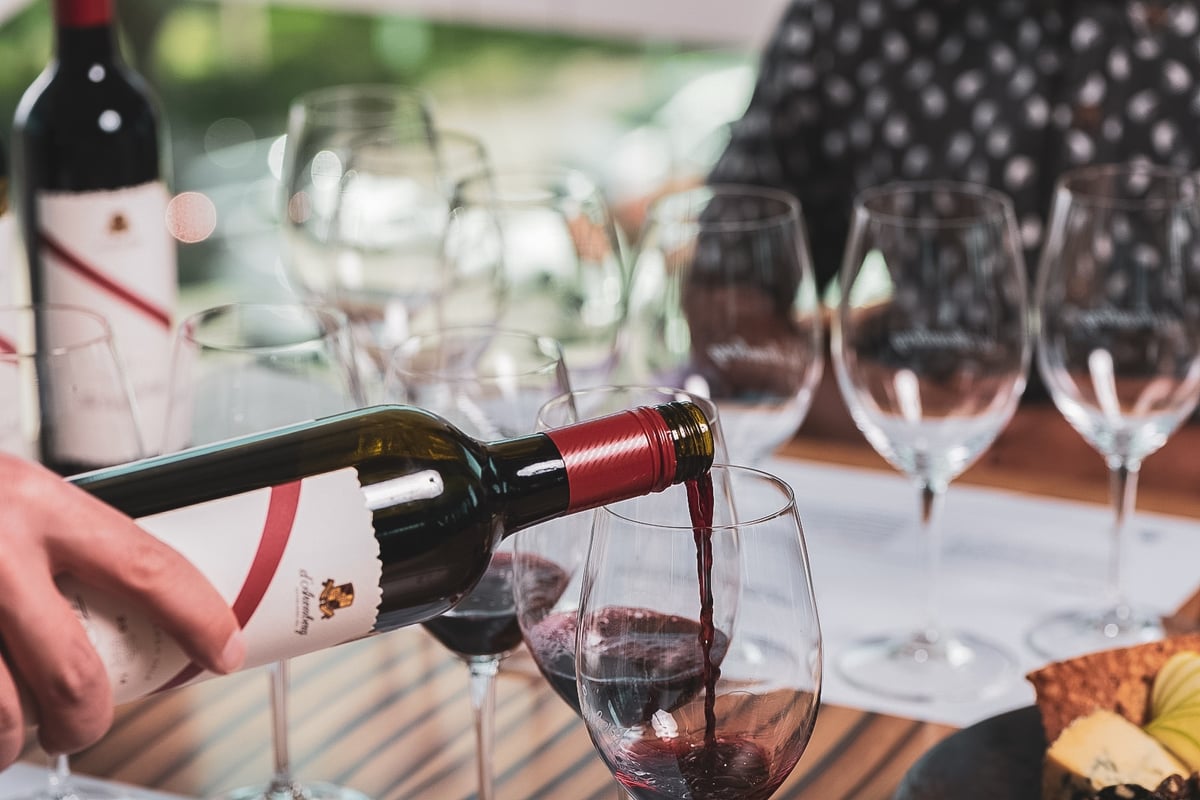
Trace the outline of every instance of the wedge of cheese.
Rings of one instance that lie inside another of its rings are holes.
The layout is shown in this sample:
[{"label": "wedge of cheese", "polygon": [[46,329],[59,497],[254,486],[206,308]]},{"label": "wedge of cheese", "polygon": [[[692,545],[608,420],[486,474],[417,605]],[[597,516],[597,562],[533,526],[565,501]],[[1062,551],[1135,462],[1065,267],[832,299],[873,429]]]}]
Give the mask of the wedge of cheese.
[{"label": "wedge of cheese", "polygon": [[1132,784],[1150,788],[1156,787],[1167,777],[1174,774],[1186,775],[1189,771],[1161,745],[1135,725],[1116,713],[1101,710],[1076,720],[1067,727],[1048,749],[1043,772],[1043,800],[1072,800],[1090,796],[1102,788],[1119,784]]}]

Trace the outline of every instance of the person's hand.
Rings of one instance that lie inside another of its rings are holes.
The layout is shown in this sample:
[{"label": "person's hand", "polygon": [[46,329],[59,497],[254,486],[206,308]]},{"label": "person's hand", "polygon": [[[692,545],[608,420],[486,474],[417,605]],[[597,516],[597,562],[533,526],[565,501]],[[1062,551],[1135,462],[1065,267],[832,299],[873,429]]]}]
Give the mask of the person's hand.
[{"label": "person's hand", "polygon": [[95,742],[111,725],[113,710],[108,676],[74,611],[56,587],[55,577],[68,574],[101,590],[126,597],[142,605],[200,666],[222,674],[239,668],[246,652],[240,629],[226,602],[203,576],[181,555],[137,526],[132,520],[37,464],[0,453],[0,589],[5,599],[0,621],[0,770],[9,765],[21,751],[28,723],[17,688],[28,692],[28,700],[37,719],[40,744],[50,753],[72,753]]}]

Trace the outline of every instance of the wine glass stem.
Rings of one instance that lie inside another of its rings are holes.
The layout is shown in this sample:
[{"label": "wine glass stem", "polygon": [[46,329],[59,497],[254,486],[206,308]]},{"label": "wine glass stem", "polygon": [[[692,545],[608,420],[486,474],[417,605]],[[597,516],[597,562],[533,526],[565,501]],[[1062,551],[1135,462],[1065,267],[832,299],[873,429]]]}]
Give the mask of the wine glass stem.
[{"label": "wine glass stem", "polygon": [[1119,615],[1128,610],[1123,577],[1123,555],[1127,542],[1126,529],[1135,507],[1140,462],[1128,460],[1112,460],[1110,464],[1110,494],[1114,512],[1108,582],[1109,604]]},{"label": "wine glass stem", "polygon": [[920,534],[925,548],[926,590],[924,616],[922,633],[926,641],[931,643],[939,641],[941,637],[940,596],[940,579],[943,550],[942,543],[941,514],[946,486],[923,480],[920,486],[919,509]]},{"label": "wine glass stem", "polygon": [[495,679],[500,662],[498,658],[490,657],[468,659],[470,698],[475,722],[478,784],[478,800],[493,800],[494,794],[492,766],[493,735],[495,700]]},{"label": "wine glass stem", "polygon": [[277,661],[270,668],[270,700],[274,769],[271,782],[266,793],[268,797],[292,794],[292,777],[290,769],[287,698],[289,682],[288,661]]},{"label": "wine glass stem", "polygon": [[72,793],[70,786],[71,776],[68,754],[59,754],[53,757],[53,767],[49,775],[49,798],[68,798]]}]

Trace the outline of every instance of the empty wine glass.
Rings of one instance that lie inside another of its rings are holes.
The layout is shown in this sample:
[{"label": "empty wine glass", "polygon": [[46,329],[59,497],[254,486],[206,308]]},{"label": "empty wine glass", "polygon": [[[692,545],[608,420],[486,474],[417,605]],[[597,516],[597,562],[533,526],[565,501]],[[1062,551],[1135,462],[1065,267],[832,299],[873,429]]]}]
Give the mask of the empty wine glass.
[{"label": "empty wine glass", "polygon": [[939,584],[941,541],[939,514],[947,485],[984,452],[1012,416],[1025,383],[1030,348],[1024,265],[1010,201],[1000,193],[964,183],[895,183],[863,192],[857,199],[840,278],[841,298],[833,322],[831,347],[839,388],[858,427],[879,453],[914,482],[918,491],[921,535],[926,557],[926,615],[915,632],[860,640],[837,658],[837,668],[851,684],[879,694],[916,701],[976,699],[1001,689],[1016,673],[1016,660],[1005,649],[969,633],[944,629],[940,621]]},{"label": "empty wine glass", "polygon": [[[333,309],[287,304],[232,304],[200,311],[182,322],[177,333],[172,369],[166,452],[255,433],[360,407],[363,398],[356,370],[349,325],[343,313]],[[273,774],[267,783],[235,788],[222,795],[225,800],[365,800],[364,795],[354,789],[325,782],[299,782],[291,772],[287,715],[288,662],[279,660],[270,669]]]},{"label": "empty wine glass", "polygon": [[633,271],[628,314],[621,331],[617,374],[624,380],[679,386],[717,401],[733,461],[753,464],[795,433],[806,414],[823,367],[822,319],[799,202],[785,192],[749,186],[716,185],[668,195],[651,206]]},{"label": "empty wine glass", "polygon": [[583,386],[605,383],[613,364],[615,336],[624,311],[626,277],[615,226],[596,184],[580,172],[564,169],[500,170],[461,183],[446,233],[447,268],[452,275],[496,276],[500,286],[495,313],[500,327],[535,331],[560,341],[573,382]]},{"label": "empty wine glass", "polygon": [[361,84],[322,88],[299,96],[290,105],[281,180],[282,192],[281,229],[285,252],[285,265],[303,290],[319,298],[328,298],[337,272],[332,268],[329,246],[335,233],[334,223],[343,183],[354,151],[383,143],[412,143],[432,149],[435,135],[430,101],[422,91],[400,86]]},{"label": "empty wine glass", "polygon": [[1129,605],[1122,578],[1122,550],[1129,521],[1134,512],[1138,472],[1144,458],[1157,450],[1196,406],[1200,391],[1200,199],[1196,176],[1177,169],[1134,163],[1084,168],[1067,173],[1059,180],[1039,270],[1036,305],[1039,320],[1038,365],[1056,406],[1076,430],[1103,456],[1110,472],[1114,515],[1106,600],[1102,608],[1063,613],[1037,624],[1027,638],[1041,655],[1056,658],[1158,638],[1162,633],[1157,614]]},{"label": "empty wine glass", "polygon": [[451,272],[446,266],[465,265],[461,259],[444,259],[443,244],[451,205],[463,181],[491,174],[486,153],[480,140],[460,132],[439,130],[431,137],[371,140],[350,148],[338,192],[328,244],[330,283],[322,298],[346,312],[359,335],[359,343],[370,356],[381,379],[393,348],[411,335],[452,325],[489,324],[495,320],[498,288],[494,271]]},{"label": "empty wine glass", "polygon": [[790,487],[776,477],[748,468],[714,465],[708,497],[701,486],[672,486],[663,492],[597,510],[582,585],[576,646],[577,682],[582,717],[594,744],[615,777],[636,800],[766,800],[789,775],[805,749],[816,720],[822,676],[822,645],[803,533]]},{"label": "empty wine glass", "polygon": [[[449,329],[409,339],[397,348],[387,374],[387,396],[434,412],[477,439],[496,440],[532,433],[536,409],[550,398],[571,390],[560,346],[553,339],[524,332],[470,327]],[[522,642],[514,597],[513,536],[500,544],[479,584],[450,611],[423,626],[468,665],[470,694],[475,723],[479,800],[494,798],[492,755],[496,675],[502,658]],[[567,575],[551,568],[542,576],[547,594],[562,592]]]},{"label": "empty wine glass", "polygon": [[[107,322],[99,315],[79,307],[52,305],[0,307],[0,451],[35,460],[64,475],[136,459],[145,454],[134,406]],[[72,779],[66,754],[55,755],[47,785],[24,800],[113,800],[122,794],[95,786],[81,787]]]},{"label": "empty wine glass", "polygon": [[[513,538],[513,581],[518,620],[525,643],[538,669],[558,695],[578,714],[580,710],[575,677],[575,649],[580,589],[594,511],[555,520],[528,528]],[[545,431],[639,406],[650,406],[681,400],[691,401],[702,409],[713,433],[715,459],[724,460],[726,452],[716,406],[711,400],[677,389],[649,386],[608,385],[571,391],[550,400],[537,413],[536,430]],[[622,788],[620,798],[628,797]]]}]

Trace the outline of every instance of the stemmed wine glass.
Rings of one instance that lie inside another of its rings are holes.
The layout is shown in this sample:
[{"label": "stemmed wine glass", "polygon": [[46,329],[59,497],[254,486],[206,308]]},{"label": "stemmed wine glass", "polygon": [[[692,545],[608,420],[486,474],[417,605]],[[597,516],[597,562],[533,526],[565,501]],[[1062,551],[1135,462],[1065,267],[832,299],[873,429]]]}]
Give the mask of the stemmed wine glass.
[{"label": "stemmed wine glass", "polygon": [[749,468],[715,465],[706,491],[703,481],[597,510],[582,585],[576,646],[577,684],[582,716],[594,745],[616,778],[636,800],[766,800],[783,783],[802,755],[816,722],[822,675],[822,642],[801,525],[790,487],[778,478]]},{"label": "stemmed wine glass", "polygon": [[327,246],[334,231],[333,224],[340,190],[353,150],[376,143],[401,142],[433,143],[434,130],[430,99],[421,91],[402,86],[355,84],[318,89],[301,95],[290,104],[282,176],[282,231],[288,269],[306,291],[324,298],[333,284],[334,271],[330,269]]},{"label": "stemmed wine glass", "polygon": [[839,655],[836,667],[851,684],[879,694],[915,701],[975,699],[1001,689],[1015,674],[1016,660],[1004,649],[969,633],[945,630],[939,619],[938,576],[941,551],[939,513],[947,486],[986,449],[1011,418],[1024,387],[1030,350],[1024,265],[1010,201],[1000,193],[970,184],[902,182],[868,190],[857,197],[840,279],[841,298],[833,322],[831,347],[839,388],[858,427],[881,455],[913,481],[918,491],[921,533],[926,554],[926,615],[915,632],[861,640]]},{"label": "stemmed wine glass", "polygon": [[[593,513],[585,513],[533,526],[513,538],[513,583],[518,620],[525,643],[538,669],[558,695],[578,714],[580,709],[575,677],[575,646],[581,580],[588,547]],[[688,400],[702,408],[714,437],[715,456],[719,461],[725,459],[725,448],[716,406],[711,400],[677,389],[649,386],[608,385],[571,391],[550,400],[537,413],[536,430],[544,431],[618,412],[629,408]],[[628,797],[622,789],[619,797]]]},{"label": "stemmed wine glass", "polygon": [[[180,323],[173,359],[165,452],[259,432],[360,407],[362,400],[348,322],[340,311],[301,304],[231,304],[200,311]],[[287,716],[288,662],[279,660],[270,669],[273,773],[268,783],[235,788],[222,796],[228,800],[366,800],[354,789],[325,782],[299,782],[291,773]]]},{"label": "stemmed wine glass", "polygon": [[1122,583],[1121,554],[1130,517],[1134,512],[1138,472],[1144,458],[1157,450],[1196,406],[1200,393],[1200,199],[1196,176],[1177,169],[1130,163],[1083,168],[1067,173],[1059,180],[1040,266],[1036,298],[1038,319],[1038,365],[1056,406],[1074,428],[1103,456],[1110,472],[1114,520],[1105,608],[1058,614],[1036,625],[1027,636],[1032,647],[1044,656],[1056,658],[1158,638],[1162,632],[1157,616],[1129,604]]},{"label": "stemmed wine glass", "polygon": [[573,382],[583,386],[605,383],[613,366],[615,338],[624,310],[627,280],[616,228],[600,192],[590,178],[572,169],[497,170],[460,183],[446,232],[446,269],[453,275],[494,276],[500,285],[493,311],[499,327],[537,331],[560,341]]},{"label": "stemmed wine glass", "polygon": [[328,242],[330,283],[322,298],[347,312],[381,379],[394,347],[412,335],[452,325],[490,324],[496,317],[498,287],[494,270],[452,272],[446,267],[463,261],[444,258],[443,245],[451,205],[463,181],[491,175],[486,152],[480,140],[461,132],[439,129],[430,137],[370,140],[348,149],[346,168],[339,185]]},{"label": "stemmed wine glass", "polygon": [[[549,399],[571,389],[560,345],[551,338],[523,332],[482,327],[447,328],[431,334],[413,337],[398,347],[388,370],[386,392],[389,397],[436,413],[477,439],[494,440],[532,433],[535,410]],[[428,632],[466,663],[469,671],[470,695],[475,723],[479,800],[494,798],[492,753],[496,675],[502,658],[521,643],[513,592],[512,537],[497,548],[482,580],[452,610],[423,624]],[[568,576],[551,568],[543,576],[548,594],[561,592]]]},{"label": "stemmed wine glass", "polygon": [[799,202],[789,194],[772,189],[734,185],[714,185],[663,196],[651,206],[633,270],[628,315],[621,329],[617,375],[634,382],[660,382],[712,398],[718,403],[733,459],[739,463],[755,463],[795,433],[807,412],[823,368],[822,316]]},{"label": "stemmed wine glass", "polygon": [[[107,323],[102,316],[76,306],[50,305],[0,307],[0,451],[40,462],[63,475],[134,460],[145,453],[131,394]],[[55,755],[47,785],[26,800],[110,800],[118,796],[99,787],[80,788],[72,779],[66,754]]]}]

